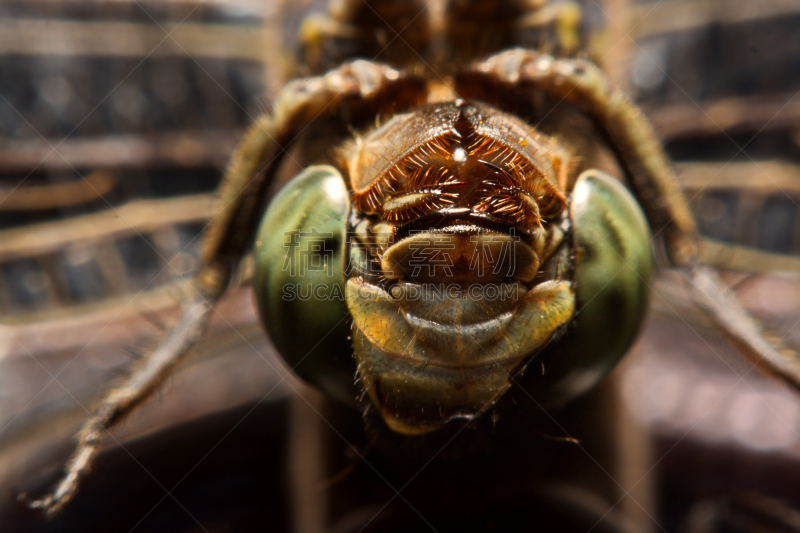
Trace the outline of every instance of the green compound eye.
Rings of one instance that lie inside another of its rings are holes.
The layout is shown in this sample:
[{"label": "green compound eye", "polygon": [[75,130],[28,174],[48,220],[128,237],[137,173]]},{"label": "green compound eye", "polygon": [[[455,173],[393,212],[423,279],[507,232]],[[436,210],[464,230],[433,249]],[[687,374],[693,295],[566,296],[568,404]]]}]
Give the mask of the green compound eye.
[{"label": "green compound eye", "polygon": [[576,316],[555,357],[548,363],[547,372],[556,379],[551,391],[558,402],[566,400],[588,390],[610,371],[627,351],[638,333],[647,308],[652,264],[650,231],[642,211],[635,199],[619,181],[597,170],[589,170],[580,175],[571,195],[570,214],[572,220],[577,308]]},{"label": "green compound eye", "polygon": [[341,174],[330,166],[315,166],[306,169],[287,184],[271,202],[261,222],[256,240],[254,289],[261,319],[278,351],[291,368],[303,379],[341,400],[350,403],[354,402],[358,392],[353,384],[355,372],[343,289],[344,275],[345,226],[349,205],[349,195]]}]

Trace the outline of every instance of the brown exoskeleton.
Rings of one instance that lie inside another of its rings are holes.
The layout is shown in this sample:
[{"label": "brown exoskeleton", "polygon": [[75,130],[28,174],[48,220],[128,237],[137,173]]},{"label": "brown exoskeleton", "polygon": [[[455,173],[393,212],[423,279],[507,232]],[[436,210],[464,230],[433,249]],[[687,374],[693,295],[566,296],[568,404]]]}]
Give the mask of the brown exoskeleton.
[{"label": "brown exoskeleton", "polygon": [[[535,443],[536,454],[554,463],[546,468],[510,459],[512,450],[526,449],[513,427],[519,417],[498,408],[523,379],[518,392],[555,411],[587,391],[610,369],[635,336],[646,289],[648,264],[618,274],[642,258],[641,248],[623,255],[637,216],[603,210],[624,202],[605,179],[601,151],[613,152],[657,241],[663,241],[671,265],[686,269],[697,302],[750,359],[797,385],[800,378],[797,359],[764,341],[759,324],[748,317],[711,271],[696,263],[697,236],[694,222],[674,181],[670,164],[647,120],[622,92],[613,88],[599,67],[581,56],[574,4],[538,2],[449,2],[440,17],[429,17],[422,2],[332,2],[326,14],[304,24],[305,54],[314,76],[289,83],[277,98],[274,113],[255,122],[233,157],[220,190],[220,212],[206,232],[194,293],[179,324],[122,386],[110,392],[83,430],[62,482],[32,505],[55,515],[74,494],[97,453],[104,432],[162,383],[177,361],[202,334],[213,307],[255,239],[262,261],[283,263],[267,240],[302,227],[284,227],[286,204],[306,218],[327,212],[348,238],[332,257],[340,258],[347,311],[334,301],[330,322],[309,324],[321,311],[274,306],[267,296],[259,303],[277,346],[302,376],[334,395],[356,397],[350,388],[357,374],[363,404],[379,447],[392,457],[413,446],[408,457],[432,457],[463,430],[465,419],[489,435],[489,420],[497,422],[497,444],[479,452],[459,450],[454,461],[495,454],[461,490],[477,500],[514,475],[539,482],[581,477],[562,468],[574,459],[560,446]],[[429,297],[411,304],[403,292],[448,279],[463,288],[494,283],[521,289],[525,296],[505,307],[491,306],[477,296],[439,306]],[[272,204],[263,238],[255,235],[271,186],[289,155],[305,164],[326,162],[332,165],[291,190],[299,197]],[[512,228],[522,234],[514,271],[488,280],[476,279],[469,247],[477,239],[497,248],[488,265],[494,272],[512,241]],[[433,271],[421,278],[406,260],[413,248],[446,253],[454,272]],[[589,423],[592,403],[583,397],[575,418],[588,428],[583,439],[591,449],[603,448],[602,429]],[[323,366],[341,358],[340,345],[351,347],[346,334],[351,333],[355,358],[328,371],[308,369],[311,360]],[[257,285],[267,292],[284,280],[269,276],[280,268],[268,265]],[[590,252],[616,237],[622,242],[618,256]],[[620,298],[603,291],[617,283],[632,293]],[[591,233],[604,215],[609,224],[604,238]],[[344,323],[351,318],[344,338],[325,338]],[[448,241],[438,248],[424,240],[446,234]],[[348,291],[367,287],[369,298],[350,297]],[[473,349],[478,321],[486,338]],[[301,196],[314,186],[316,203]],[[531,378],[541,362],[543,381]],[[645,230],[634,241],[650,242]],[[596,199],[604,194],[612,195],[606,205]],[[599,214],[583,209],[584,205],[598,206]],[[332,123],[335,136],[323,136]]]}]

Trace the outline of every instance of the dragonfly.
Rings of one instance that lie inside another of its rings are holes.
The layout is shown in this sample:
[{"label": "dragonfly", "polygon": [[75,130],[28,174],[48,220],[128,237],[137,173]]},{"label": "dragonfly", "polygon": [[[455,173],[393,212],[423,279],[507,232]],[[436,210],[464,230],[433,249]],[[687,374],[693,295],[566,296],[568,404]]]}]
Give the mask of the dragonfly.
[{"label": "dragonfly", "polygon": [[[316,61],[325,66],[317,67],[320,71],[325,70],[330,66],[334,66],[340,63],[340,59],[336,58],[332,59],[324,57],[324,53],[325,47],[316,48],[312,47],[306,50],[310,50],[308,59],[307,64],[312,65]],[[309,27],[312,29],[317,28],[317,31],[322,32],[323,36],[325,34],[324,31],[325,25],[323,24],[320,26],[315,26],[313,22],[314,20],[322,20],[323,22],[328,19],[323,18],[321,19],[309,19],[313,21],[306,24],[306,31]],[[671,253],[678,255],[685,253],[680,251],[682,246],[677,244],[672,247]],[[480,79],[476,80],[473,79],[470,83],[471,86],[476,86],[480,84]],[[464,29],[463,31],[467,35],[472,35],[471,30]],[[490,77],[496,82],[500,74],[495,73],[498,76]],[[555,59],[555,57],[550,54],[546,54],[546,55],[542,57],[549,57]],[[274,335],[274,339],[276,342],[280,342],[277,336]],[[467,46],[465,43],[464,48],[466,50],[468,50],[470,46]],[[562,13],[569,13],[569,10],[565,11],[559,11]],[[312,377],[311,380],[320,379],[317,377]],[[463,28],[468,28],[469,26],[467,23]],[[450,36],[455,40],[458,36]],[[501,415],[500,420],[502,423],[503,418]],[[775,258],[769,257],[770,260],[773,260]],[[348,371],[351,375],[352,375],[352,371]],[[758,256],[759,258],[763,258],[763,256]],[[297,341],[299,339],[291,339]],[[565,17],[567,15],[560,15]],[[400,52],[397,53],[402,56]],[[398,60],[402,62],[402,59]],[[488,418],[487,416],[482,418]],[[478,55],[476,53],[476,58]],[[278,110],[280,107],[278,105]],[[221,227],[220,225],[216,227]],[[677,233],[680,234],[680,231]],[[678,241],[680,240],[678,237]],[[395,59],[392,60],[395,61]],[[280,332],[277,333],[280,334]],[[247,145],[242,145],[245,146]],[[770,263],[773,264],[775,263]],[[181,330],[176,330],[179,331]]]}]

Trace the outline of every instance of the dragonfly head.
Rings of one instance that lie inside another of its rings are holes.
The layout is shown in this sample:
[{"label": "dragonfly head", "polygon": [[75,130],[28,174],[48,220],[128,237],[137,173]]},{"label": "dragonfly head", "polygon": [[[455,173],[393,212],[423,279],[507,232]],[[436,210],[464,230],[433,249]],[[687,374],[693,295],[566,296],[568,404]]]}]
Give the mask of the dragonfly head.
[{"label": "dragonfly head", "polygon": [[[596,262],[609,260],[601,254],[590,254],[585,242],[609,237],[588,227],[592,225],[614,230],[626,216],[640,229],[621,236],[645,251],[647,268],[637,262],[633,278],[650,268],[646,225],[635,201],[621,199],[627,194],[620,184],[575,181],[576,160],[558,142],[511,116],[481,104],[459,101],[429,105],[396,117],[343,147],[340,167],[311,167],[298,177],[270,204],[256,247],[256,287],[262,316],[279,350],[300,375],[341,398],[361,396],[369,409],[377,409],[390,429],[405,434],[427,433],[457,420],[471,420],[495,405],[533,359],[539,359],[548,375],[534,385],[540,398],[581,393],[600,379],[627,348],[633,336],[623,334],[625,347],[611,350],[611,363],[605,353],[579,358],[576,377],[575,353],[586,351],[596,330],[607,326],[585,307],[585,324],[576,329],[574,317],[583,302],[593,301],[604,286],[617,287],[606,271],[580,284],[581,270],[599,271]],[[609,186],[611,200],[573,209],[568,195],[578,189],[593,199]],[[628,276],[618,283],[634,286],[621,304],[641,312],[638,286]],[[573,227],[576,216],[587,229]],[[358,391],[351,390],[354,374]],[[592,243],[592,250],[607,248]]]}]

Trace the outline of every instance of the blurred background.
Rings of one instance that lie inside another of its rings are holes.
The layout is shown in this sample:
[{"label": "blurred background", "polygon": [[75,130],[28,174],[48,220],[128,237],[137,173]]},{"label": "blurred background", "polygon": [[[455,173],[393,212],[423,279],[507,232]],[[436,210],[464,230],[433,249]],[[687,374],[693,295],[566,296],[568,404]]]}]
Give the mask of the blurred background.
[{"label": "blurred background", "polygon": [[[270,108],[271,98],[283,84],[294,57],[287,51],[309,2],[277,2],[254,0],[5,0],[0,3],[0,521],[13,531],[80,531],[88,528],[84,513],[102,514],[96,509],[69,511],[62,520],[45,526],[13,505],[15,491],[42,485],[67,456],[74,431],[89,413],[93,399],[175,321],[197,251],[200,233],[213,215],[212,197],[226,162],[246,126]],[[703,234],[709,239],[702,254],[776,334],[800,347],[800,37],[800,5],[794,0],[664,0],[659,2],[585,1],[587,19],[593,27],[592,55],[638,100],[667,146]],[[800,397],[756,372],[715,334],[691,305],[678,275],[666,271],[654,284],[653,309],[644,334],[616,376],[627,407],[629,446],[643,457],[620,483],[657,519],[639,516],[641,527],[656,531],[800,531]],[[208,480],[225,470],[238,471],[236,496],[213,489],[249,520],[257,520],[243,494],[259,494],[269,523],[279,531],[289,520],[289,505],[277,481],[250,486],[241,476],[255,470],[265,478],[280,476],[236,450],[258,449],[264,456],[286,454],[288,422],[298,393],[314,397],[281,366],[256,321],[245,267],[242,282],[224,298],[209,337],[165,388],[113,434],[146,457],[162,456],[149,471],[180,461],[184,453],[169,448],[176,424],[210,420],[201,431],[213,445],[235,428],[227,454],[218,452]],[[140,530],[193,530],[180,505],[163,496],[169,483],[140,476],[132,455],[130,499],[152,488],[148,516],[134,509],[125,521],[113,510],[107,519]],[[207,417],[225,409],[240,410],[257,400],[259,407],[243,426]],[[239,530],[221,519],[203,522],[207,530]],[[642,515],[642,507],[623,501],[633,515]],[[179,469],[163,476],[183,480]]]}]

